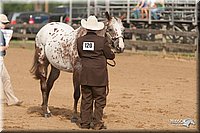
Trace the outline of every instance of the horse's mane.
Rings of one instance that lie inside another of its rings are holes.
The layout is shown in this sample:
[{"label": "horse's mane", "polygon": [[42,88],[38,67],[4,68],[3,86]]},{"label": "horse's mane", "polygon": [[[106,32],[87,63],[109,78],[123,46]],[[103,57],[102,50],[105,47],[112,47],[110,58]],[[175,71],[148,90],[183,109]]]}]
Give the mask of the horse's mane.
[{"label": "horse's mane", "polygon": [[102,30],[96,31],[97,35],[105,37],[103,36],[105,36],[106,28],[106,23],[109,21],[103,21],[104,25],[104,28]]},{"label": "horse's mane", "polygon": [[80,27],[75,30],[75,31],[77,34],[76,33],[76,38],[78,38],[85,35],[87,32],[87,30],[81,26]]},{"label": "horse's mane", "polygon": [[[74,31],[78,34],[76,34],[76,38],[78,38],[85,35],[87,32],[87,30],[81,26],[79,27]],[[103,26],[105,27],[101,30],[96,31],[97,35],[101,36],[105,36],[106,28],[106,23],[109,21],[105,21],[103,22],[105,26]]]},{"label": "horse's mane", "polygon": [[[111,20],[109,20],[102,21],[104,24],[104,28],[101,30],[96,31],[97,35],[105,37],[106,30],[107,26],[110,21]],[[81,26],[75,30],[77,33],[77,34],[76,38],[78,38],[85,35],[87,32],[87,30]],[[117,20],[120,18],[114,17],[113,18]]]}]

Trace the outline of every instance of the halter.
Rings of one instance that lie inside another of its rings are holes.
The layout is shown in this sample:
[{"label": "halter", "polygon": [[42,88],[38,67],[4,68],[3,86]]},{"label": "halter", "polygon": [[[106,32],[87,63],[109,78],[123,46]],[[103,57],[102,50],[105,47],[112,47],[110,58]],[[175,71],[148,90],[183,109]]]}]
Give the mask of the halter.
[{"label": "halter", "polygon": [[108,24],[105,25],[106,29],[105,27],[106,30],[105,35],[106,36],[111,40],[112,44],[113,45],[116,39],[122,38],[123,40],[123,36],[122,35],[120,36],[112,36],[110,32],[109,33]]},{"label": "halter", "polygon": [[117,53],[117,51],[121,51],[120,47],[119,46],[115,46],[115,41],[120,38],[124,39],[123,38],[122,34],[121,36],[112,36],[108,28],[108,24],[109,23],[105,24],[105,28],[106,32],[105,31],[105,36],[108,37],[109,41],[111,42],[111,46],[115,48]]},{"label": "halter", "polygon": [[[106,28],[105,37],[106,35],[112,43],[113,46],[115,41],[115,40],[121,38],[119,37],[123,38],[123,36],[118,36],[112,37],[109,31],[109,29],[107,29],[108,28],[108,24],[104,25],[106,26],[105,30]],[[107,63],[109,66],[114,67],[116,64],[115,60],[111,60],[113,61],[113,64],[112,64],[108,62]],[[118,49],[117,46],[116,48]]]}]

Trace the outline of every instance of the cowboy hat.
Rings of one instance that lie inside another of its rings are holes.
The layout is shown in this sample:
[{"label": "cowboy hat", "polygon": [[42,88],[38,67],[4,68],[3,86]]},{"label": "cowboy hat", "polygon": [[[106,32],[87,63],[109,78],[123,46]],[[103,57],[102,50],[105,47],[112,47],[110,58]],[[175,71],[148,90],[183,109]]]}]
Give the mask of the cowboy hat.
[{"label": "cowboy hat", "polygon": [[0,14],[0,22],[3,23],[9,23],[10,22],[7,17],[6,15],[2,14]]},{"label": "cowboy hat", "polygon": [[81,20],[81,26],[87,29],[92,30],[100,30],[104,28],[104,23],[102,22],[98,22],[97,18],[94,16],[89,16],[87,19],[87,21],[84,19]]}]

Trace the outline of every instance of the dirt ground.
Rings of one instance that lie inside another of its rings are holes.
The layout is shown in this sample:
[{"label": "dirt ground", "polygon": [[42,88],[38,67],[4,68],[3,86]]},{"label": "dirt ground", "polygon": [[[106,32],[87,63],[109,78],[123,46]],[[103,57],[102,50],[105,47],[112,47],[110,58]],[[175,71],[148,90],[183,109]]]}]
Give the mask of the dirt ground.
[{"label": "dirt ground", "polygon": [[[117,64],[115,68],[109,67],[110,88],[110,92],[107,99],[107,105],[105,109],[104,118],[105,123],[108,127],[107,131],[114,130],[138,131],[149,130],[189,130],[193,131],[197,130],[197,121],[198,117],[197,106],[197,85],[196,60],[191,60],[179,59],[171,57],[156,56],[140,54],[123,53],[116,55],[116,60]],[[5,131],[16,130],[14,131],[25,130],[30,131],[34,130],[55,131],[80,131],[76,124],[70,122],[70,118],[72,114],[73,104],[72,74],[70,73],[62,72],[59,78],[54,85],[50,95],[49,105],[52,112],[52,118],[45,118],[41,116],[41,95],[39,81],[33,79],[31,74],[29,73],[32,63],[34,51],[29,49],[10,48],[5,59],[5,63],[10,74],[15,93],[17,97],[24,101],[23,106],[8,106],[4,105],[3,112],[3,127]],[[180,121],[189,117],[195,121],[196,125],[192,125],[188,128],[179,123],[173,124],[176,121]],[[79,109],[80,107],[80,100],[79,102]]]}]

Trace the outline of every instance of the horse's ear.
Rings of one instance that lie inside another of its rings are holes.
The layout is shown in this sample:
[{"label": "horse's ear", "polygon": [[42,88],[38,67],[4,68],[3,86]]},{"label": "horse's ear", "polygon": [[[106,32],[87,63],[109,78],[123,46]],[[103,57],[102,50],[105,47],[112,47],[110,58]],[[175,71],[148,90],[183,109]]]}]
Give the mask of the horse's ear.
[{"label": "horse's ear", "polygon": [[108,12],[107,10],[105,13],[106,18],[110,21],[112,18]]}]

